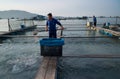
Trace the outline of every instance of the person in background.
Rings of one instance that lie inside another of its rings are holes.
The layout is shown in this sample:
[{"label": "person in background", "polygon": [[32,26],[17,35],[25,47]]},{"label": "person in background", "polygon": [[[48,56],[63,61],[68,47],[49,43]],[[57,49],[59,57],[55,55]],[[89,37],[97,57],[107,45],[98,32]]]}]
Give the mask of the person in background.
[{"label": "person in background", "polygon": [[57,30],[56,25],[58,24],[61,28],[62,31],[64,28],[60,22],[54,18],[53,19],[52,13],[49,13],[48,15],[48,19],[46,23],[46,31],[49,31],[49,38],[57,38]]},{"label": "person in background", "polygon": [[97,23],[97,19],[94,15],[93,18],[94,27],[96,27]]}]

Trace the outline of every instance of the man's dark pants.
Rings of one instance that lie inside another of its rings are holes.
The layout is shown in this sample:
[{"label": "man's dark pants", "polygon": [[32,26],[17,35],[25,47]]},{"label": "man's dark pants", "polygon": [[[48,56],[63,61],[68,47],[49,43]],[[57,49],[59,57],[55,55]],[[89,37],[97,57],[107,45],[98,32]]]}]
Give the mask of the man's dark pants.
[{"label": "man's dark pants", "polygon": [[97,22],[94,22],[94,26],[98,25],[97,24]]},{"label": "man's dark pants", "polygon": [[49,31],[49,38],[57,38],[57,35],[56,30],[51,30],[53,31]]}]

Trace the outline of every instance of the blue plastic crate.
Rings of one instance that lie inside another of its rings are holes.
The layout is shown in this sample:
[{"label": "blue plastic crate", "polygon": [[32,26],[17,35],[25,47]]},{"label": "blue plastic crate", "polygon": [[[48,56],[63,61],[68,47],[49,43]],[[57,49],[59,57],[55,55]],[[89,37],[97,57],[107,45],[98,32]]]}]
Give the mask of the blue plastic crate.
[{"label": "blue plastic crate", "polygon": [[62,56],[62,47],[64,44],[64,40],[62,39],[50,38],[46,38],[41,40],[40,41],[40,46],[41,44],[40,48],[41,52],[41,56]]},{"label": "blue plastic crate", "polygon": [[60,46],[64,45],[64,39],[51,38],[45,38],[41,40],[40,41],[40,45],[43,46]]}]

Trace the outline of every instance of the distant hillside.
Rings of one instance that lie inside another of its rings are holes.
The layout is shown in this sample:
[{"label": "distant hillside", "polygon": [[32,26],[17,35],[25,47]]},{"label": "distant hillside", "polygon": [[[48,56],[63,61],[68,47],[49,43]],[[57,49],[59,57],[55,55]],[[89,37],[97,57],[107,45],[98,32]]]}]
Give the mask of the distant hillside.
[{"label": "distant hillside", "polygon": [[[10,18],[14,18],[25,19],[23,18],[29,19],[33,17],[39,16],[37,15],[39,14],[36,14],[24,11],[16,10],[9,10],[7,11],[0,11],[0,18],[4,18],[5,19]],[[38,15],[40,16],[42,16],[42,15]]]}]

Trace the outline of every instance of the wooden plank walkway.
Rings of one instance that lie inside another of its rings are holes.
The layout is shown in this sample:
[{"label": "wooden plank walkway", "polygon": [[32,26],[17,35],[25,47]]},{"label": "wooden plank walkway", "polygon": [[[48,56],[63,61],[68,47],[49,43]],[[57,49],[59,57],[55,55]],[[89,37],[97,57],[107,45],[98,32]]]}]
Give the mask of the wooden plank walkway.
[{"label": "wooden plank walkway", "polygon": [[28,31],[26,30],[35,29],[37,27],[35,26],[29,26],[31,27],[27,27],[23,29],[18,29],[6,32],[0,32],[0,36],[6,35],[10,35],[14,33]]},{"label": "wooden plank walkway", "polygon": [[[58,57],[43,57],[43,59],[38,71],[36,76],[35,79],[56,79],[57,75],[56,73],[57,71],[57,61]],[[63,34],[63,30],[60,30],[58,37],[59,37],[60,39]]]},{"label": "wooden plank walkway", "polygon": [[56,78],[56,74],[57,62],[57,57],[44,57],[41,64],[37,74],[35,78],[36,79],[55,79]]},{"label": "wooden plank walkway", "polygon": [[104,31],[112,34],[112,35],[120,37],[120,32],[114,31],[112,30],[99,27],[94,28],[97,30],[104,30]]},{"label": "wooden plank walkway", "polygon": [[10,32],[9,31],[3,32],[5,31],[0,31],[0,35],[6,34]]}]

